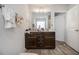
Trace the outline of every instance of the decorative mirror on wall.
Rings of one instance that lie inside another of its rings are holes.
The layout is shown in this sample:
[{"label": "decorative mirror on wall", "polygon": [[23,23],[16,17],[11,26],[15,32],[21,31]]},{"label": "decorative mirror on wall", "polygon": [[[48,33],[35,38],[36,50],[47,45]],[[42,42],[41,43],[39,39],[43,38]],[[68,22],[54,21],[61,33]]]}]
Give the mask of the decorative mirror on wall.
[{"label": "decorative mirror on wall", "polygon": [[38,28],[40,31],[40,27],[42,29],[44,29],[44,31],[49,31],[49,30],[51,27],[51,12],[44,12],[38,13],[32,12],[32,28],[37,30]]}]

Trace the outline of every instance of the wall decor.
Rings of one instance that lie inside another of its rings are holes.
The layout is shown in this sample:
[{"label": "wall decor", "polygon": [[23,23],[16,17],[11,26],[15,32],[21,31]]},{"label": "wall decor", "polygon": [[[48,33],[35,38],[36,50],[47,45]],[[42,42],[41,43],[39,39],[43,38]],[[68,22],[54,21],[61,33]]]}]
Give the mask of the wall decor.
[{"label": "wall decor", "polygon": [[5,27],[6,29],[15,28],[16,27],[15,18],[15,11],[12,9],[7,7],[3,7],[2,10],[3,15],[4,19]]},{"label": "wall decor", "polygon": [[23,19],[22,15],[21,17],[17,12],[16,15],[16,24],[21,24]]}]

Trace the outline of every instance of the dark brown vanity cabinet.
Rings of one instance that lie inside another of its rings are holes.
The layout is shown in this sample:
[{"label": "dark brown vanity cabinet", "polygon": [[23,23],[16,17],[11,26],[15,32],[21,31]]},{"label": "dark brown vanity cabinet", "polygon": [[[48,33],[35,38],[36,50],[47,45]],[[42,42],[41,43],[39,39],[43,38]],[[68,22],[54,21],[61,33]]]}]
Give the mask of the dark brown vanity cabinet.
[{"label": "dark brown vanity cabinet", "polygon": [[26,33],[25,36],[25,48],[36,48],[36,43],[37,41],[36,36],[31,36],[30,34]]},{"label": "dark brown vanity cabinet", "polygon": [[54,50],[55,46],[55,32],[30,32],[30,34],[26,33],[25,34],[25,48],[28,49],[32,49],[30,48],[34,49],[32,48],[38,49],[42,48],[41,49],[49,48],[53,48]]}]

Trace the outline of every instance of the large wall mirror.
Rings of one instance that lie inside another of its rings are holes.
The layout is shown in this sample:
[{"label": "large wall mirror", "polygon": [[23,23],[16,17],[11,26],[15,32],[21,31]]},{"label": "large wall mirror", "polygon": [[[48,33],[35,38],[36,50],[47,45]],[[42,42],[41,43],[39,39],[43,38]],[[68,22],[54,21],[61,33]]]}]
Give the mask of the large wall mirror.
[{"label": "large wall mirror", "polygon": [[32,12],[32,29],[36,29],[34,30],[38,29],[49,30],[49,29],[51,25],[51,12],[37,12],[39,13],[35,12]]},{"label": "large wall mirror", "polygon": [[46,29],[46,18],[36,18],[36,27],[37,29],[42,28]]}]

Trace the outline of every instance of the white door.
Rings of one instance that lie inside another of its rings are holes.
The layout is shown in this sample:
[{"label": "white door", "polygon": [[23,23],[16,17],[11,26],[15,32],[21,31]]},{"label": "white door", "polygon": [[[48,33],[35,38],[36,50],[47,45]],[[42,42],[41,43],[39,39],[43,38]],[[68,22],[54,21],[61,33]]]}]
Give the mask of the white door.
[{"label": "white door", "polygon": [[77,6],[73,8],[67,12],[67,38],[66,43],[69,45],[74,49],[79,52],[79,6]]},{"label": "white door", "polygon": [[65,33],[65,13],[56,13],[54,20],[55,22],[55,27],[56,39],[58,41],[64,41]]}]

